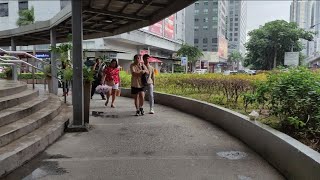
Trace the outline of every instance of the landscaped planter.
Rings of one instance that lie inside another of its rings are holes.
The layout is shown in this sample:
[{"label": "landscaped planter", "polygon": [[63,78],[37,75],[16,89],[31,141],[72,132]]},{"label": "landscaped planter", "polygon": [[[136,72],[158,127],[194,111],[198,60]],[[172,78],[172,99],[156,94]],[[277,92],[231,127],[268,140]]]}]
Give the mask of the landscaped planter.
[{"label": "landscaped planter", "polygon": [[[271,164],[288,179],[319,180],[320,174],[320,154],[312,149],[289,136],[272,128],[257,121],[250,121],[248,117],[225,108],[205,102],[183,97],[161,93],[154,93],[155,103],[167,106],[183,111],[201,118],[210,122],[220,127],[235,137],[236,137],[248,145],[248,146],[259,154],[267,161]],[[122,89],[121,96],[127,97],[131,97],[131,93],[129,89]]]}]

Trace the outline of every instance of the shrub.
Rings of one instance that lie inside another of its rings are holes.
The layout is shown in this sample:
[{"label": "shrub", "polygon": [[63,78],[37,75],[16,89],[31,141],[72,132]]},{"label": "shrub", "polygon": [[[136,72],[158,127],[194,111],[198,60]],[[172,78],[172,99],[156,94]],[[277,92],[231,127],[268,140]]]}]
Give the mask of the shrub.
[{"label": "shrub", "polygon": [[311,71],[305,68],[297,68],[295,69],[291,69],[287,72],[277,73],[273,73],[269,75],[267,83],[269,87],[270,105],[270,109],[272,114],[276,116],[281,120],[281,124],[283,129],[288,132],[293,132],[297,135],[306,133],[313,136],[313,138],[320,138],[320,78],[319,74],[312,73]]}]

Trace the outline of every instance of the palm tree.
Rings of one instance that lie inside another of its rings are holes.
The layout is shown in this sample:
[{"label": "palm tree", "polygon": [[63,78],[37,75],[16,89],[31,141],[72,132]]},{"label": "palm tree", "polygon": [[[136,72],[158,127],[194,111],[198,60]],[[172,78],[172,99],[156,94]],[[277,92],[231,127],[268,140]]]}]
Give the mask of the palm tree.
[{"label": "palm tree", "polygon": [[31,7],[30,11],[29,9],[19,11],[19,17],[16,23],[18,27],[27,25],[31,24],[34,24],[35,20],[34,11],[34,7]]},{"label": "palm tree", "polygon": [[228,61],[230,65],[231,63],[232,67],[232,70],[234,70],[234,65],[236,62],[237,66],[237,70],[239,70],[239,65],[241,61],[242,63],[243,59],[243,58],[240,52],[236,51],[234,51],[230,53],[228,57]]}]

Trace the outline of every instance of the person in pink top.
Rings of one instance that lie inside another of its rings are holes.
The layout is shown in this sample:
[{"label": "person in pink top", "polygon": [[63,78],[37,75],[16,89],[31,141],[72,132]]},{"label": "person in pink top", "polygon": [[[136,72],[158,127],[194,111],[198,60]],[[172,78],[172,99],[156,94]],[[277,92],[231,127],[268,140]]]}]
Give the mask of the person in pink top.
[{"label": "person in pink top", "polygon": [[103,80],[104,80],[103,84],[105,84],[108,86],[112,87],[112,90],[107,92],[107,99],[105,103],[105,106],[107,106],[109,101],[110,96],[112,96],[112,100],[111,105],[112,108],[115,108],[114,104],[116,96],[116,92],[119,88],[120,80],[119,72],[118,63],[116,59],[113,59],[110,64],[107,68],[105,68],[104,72],[104,76]]}]

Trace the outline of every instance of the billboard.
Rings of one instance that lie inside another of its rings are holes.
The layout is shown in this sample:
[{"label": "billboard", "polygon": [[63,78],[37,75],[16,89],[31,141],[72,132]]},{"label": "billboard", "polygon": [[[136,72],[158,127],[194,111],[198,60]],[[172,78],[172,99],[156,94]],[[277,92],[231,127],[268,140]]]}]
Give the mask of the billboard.
[{"label": "billboard", "polygon": [[175,15],[172,15],[170,16],[166,18],[165,17],[164,24],[164,37],[168,38],[169,39],[174,39],[175,25]]},{"label": "billboard", "polygon": [[152,33],[156,34],[160,36],[163,36],[163,20],[160,21],[150,26],[149,27],[149,31]]},{"label": "billboard", "polygon": [[220,36],[219,38],[218,47],[218,55],[220,58],[227,59],[228,57],[228,42],[224,37]]},{"label": "billboard", "polygon": [[298,66],[299,64],[299,52],[285,52],[285,54],[284,65],[291,66]]}]

